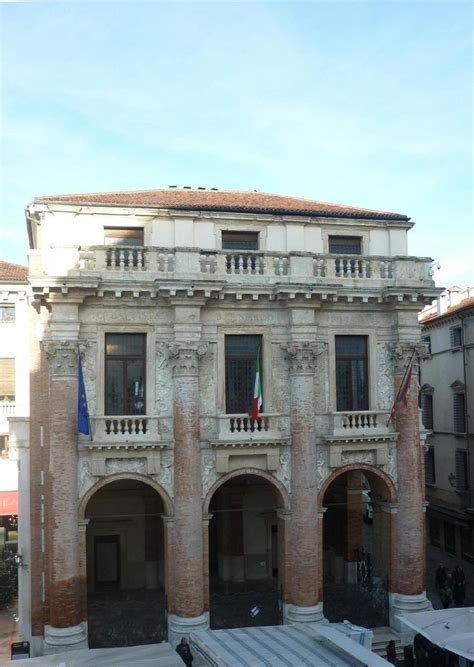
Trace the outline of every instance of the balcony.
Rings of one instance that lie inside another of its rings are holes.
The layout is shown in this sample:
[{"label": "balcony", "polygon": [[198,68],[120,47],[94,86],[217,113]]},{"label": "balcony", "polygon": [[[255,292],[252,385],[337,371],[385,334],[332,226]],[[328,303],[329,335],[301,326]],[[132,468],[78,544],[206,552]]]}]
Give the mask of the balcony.
[{"label": "balcony", "polygon": [[330,432],[328,440],[353,441],[358,440],[377,439],[390,437],[393,431],[388,424],[390,415],[390,411],[350,411],[348,412],[335,412],[330,414]]},{"label": "balcony", "polygon": [[228,444],[232,446],[237,446],[247,444],[260,444],[281,443],[284,438],[289,439],[289,417],[278,414],[262,414],[256,420],[246,414],[227,414],[217,416],[217,438],[214,444]]},{"label": "balcony", "polygon": [[10,416],[14,416],[16,411],[16,403],[13,401],[0,401],[0,418],[3,422],[6,418]]},{"label": "balcony", "polygon": [[123,416],[97,416],[91,417],[92,440],[88,440],[88,436],[81,436],[81,443],[92,448],[107,449],[118,448],[122,449],[147,447],[152,448],[161,448],[167,446],[170,442],[161,436],[160,417],[145,415],[128,415]]}]

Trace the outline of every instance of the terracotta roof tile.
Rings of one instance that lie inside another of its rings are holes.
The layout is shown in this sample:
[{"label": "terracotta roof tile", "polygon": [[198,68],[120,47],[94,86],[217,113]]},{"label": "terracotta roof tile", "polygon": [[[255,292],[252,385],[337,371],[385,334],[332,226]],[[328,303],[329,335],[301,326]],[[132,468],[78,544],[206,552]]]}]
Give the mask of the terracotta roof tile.
[{"label": "terracotta roof tile", "polygon": [[197,210],[231,212],[277,214],[368,219],[378,219],[409,222],[410,218],[402,214],[323,202],[303,198],[252,191],[251,192],[169,188],[151,190],[42,196],[35,199],[35,203],[59,202],[88,205],[97,204],[137,207],[152,207],[182,210]]},{"label": "terracotta roof tile", "polygon": [[451,306],[441,313],[436,313],[427,315],[423,317],[421,313],[419,320],[420,324],[424,325],[432,322],[436,320],[451,316],[457,312],[461,311],[470,307],[474,305],[474,297],[469,297],[452,306]]},{"label": "terracotta roof tile", "polygon": [[2,261],[0,261],[0,282],[19,282],[26,283],[28,280],[28,268],[24,266]]}]

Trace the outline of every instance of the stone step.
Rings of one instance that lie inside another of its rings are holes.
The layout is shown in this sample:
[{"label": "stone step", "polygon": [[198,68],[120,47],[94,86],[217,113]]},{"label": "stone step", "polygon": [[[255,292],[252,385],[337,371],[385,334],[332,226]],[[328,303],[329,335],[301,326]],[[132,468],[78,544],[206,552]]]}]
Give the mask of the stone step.
[{"label": "stone step", "polygon": [[380,627],[378,628],[371,628],[374,634],[372,644],[372,651],[384,659],[386,658],[386,646],[390,640],[394,640],[395,642],[397,660],[403,660],[403,647],[397,634],[389,627]]}]

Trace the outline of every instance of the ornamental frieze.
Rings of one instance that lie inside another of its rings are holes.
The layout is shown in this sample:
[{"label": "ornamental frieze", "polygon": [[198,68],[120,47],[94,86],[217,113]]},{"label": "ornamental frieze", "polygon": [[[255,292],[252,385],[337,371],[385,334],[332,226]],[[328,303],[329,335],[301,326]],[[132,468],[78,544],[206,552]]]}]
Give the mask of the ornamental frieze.
[{"label": "ornamental frieze", "polygon": [[317,342],[292,342],[283,344],[280,346],[286,353],[286,357],[289,363],[289,368],[290,374],[313,374],[316,366],[317,357],[327,350],[327,343]]},{"label": "ornamental frieze", "polygon": [[44,350],[48,361],[50,376],[77,376],[77,362],[78,346],[76,342],[68,340],[45,340],[42,344]]},{"label": "ornamental frieze", "polygon": [[176,376],[194,376],[199,374],[199,362],[208,351],[209,347],[208,343],[204,342],[173,342],[168,345],[168,349],[174,374]]}]

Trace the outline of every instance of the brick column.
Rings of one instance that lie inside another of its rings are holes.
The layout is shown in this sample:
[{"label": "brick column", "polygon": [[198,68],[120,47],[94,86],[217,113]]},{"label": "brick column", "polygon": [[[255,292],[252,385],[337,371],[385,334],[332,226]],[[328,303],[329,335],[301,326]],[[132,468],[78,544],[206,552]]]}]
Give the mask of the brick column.
[{"label": "brick column", "polygon": [[[397,513],[393,515],[395,538],[392,546],[390,606],[390,623],[396,630],[400,624],[395,618],[397,614],[421,611],[431,609],[431,603],[426,599],[425,581],[426,555],[425,550],[424,517],[424,453],[420,439],[418,397],[418,355],[415,354],[409,389],[406,395],[406,406],[399,402],[394,415],[395,430],[399,433],[397,444],[397,467],[399,495]],[[395,348],[395,395],[401,386],[405,372],[415,349],[415,344],[397,344]]]},{"label": "brick column", "polygon": [[322,346],[312,342],[294,342],[284,346],[289,363],[290,377],[290,402],[292,445],[292,514],[290,524],[289,552],[287,556],[287,565],[290,571],[288,579],[291,584],[288,596],[290,603],[284,605],[284,621],[290,623],[305,622],[323,621],[322,606],[319,596],[321,564],[319,560],[320,554],[320,539],[318,517],[318,495],[316,471],[316,453],[314,421],[315,417],[314,372],[317,354],[322,352]]},{"label": "brick column", "polygon": [[347,510],[345,520],[346,539],[345,542],[345,581],[349,583],[357,583],[357,554],[364,545],[363,524],[362,487],[362,474],[358,471],[349,471],[347,474],[347,486],[346,490],[347,500]]},{"label": "brick column", "polygon": [[45,625],[44,654],[55,653],[59,651],[87,647],[87,628],[81,588],[83,584],[80,567],[80,543],[78,525],[78,485],[77,476],[78,454],[77,415],[77,344],[73,341],[54,341],[44,342],[49,369],[49,469],[48,473],[50,493],[46,519],[49,547],[49,575],[47,579],[49,596],[49,625]]},{"label": "brick column", "polygon": [[174,495],[175,514],[174,529],[174,558],[178,566],[174,570],[174,585],[169,597],[169,608],[168,627],[169,641],[174,644],[194,630],[209,628],[209,615],[204,610],[204,580],[201,481],[200,430],[199,419],[199,359],[207,352],[208,344],[200,342],[183,342],[170,344],[170,355],[173,363],[174,381]]}]

